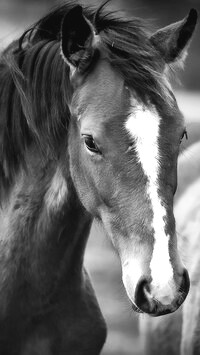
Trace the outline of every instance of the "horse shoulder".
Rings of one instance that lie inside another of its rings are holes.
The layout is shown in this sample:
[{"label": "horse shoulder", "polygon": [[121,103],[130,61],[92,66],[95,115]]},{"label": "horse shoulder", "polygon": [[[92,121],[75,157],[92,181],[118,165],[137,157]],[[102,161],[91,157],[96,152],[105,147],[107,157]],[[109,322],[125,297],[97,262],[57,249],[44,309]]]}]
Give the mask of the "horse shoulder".
[{"label": "horse shoulder", "polygon": [[93,289],[88,275],[85,269],[83,269],[82,282],[75,287],[73,286],[70,290],[70,285],[64,286],[56,305],[49,314],[45,314],[40,320],[39,324],[31,329],[29,336],[24,339],[22,349],[19,355],[48,355],[61,354],[82,355],[86,354],[99,355],[106,338],[106,325],[102,315]]}]

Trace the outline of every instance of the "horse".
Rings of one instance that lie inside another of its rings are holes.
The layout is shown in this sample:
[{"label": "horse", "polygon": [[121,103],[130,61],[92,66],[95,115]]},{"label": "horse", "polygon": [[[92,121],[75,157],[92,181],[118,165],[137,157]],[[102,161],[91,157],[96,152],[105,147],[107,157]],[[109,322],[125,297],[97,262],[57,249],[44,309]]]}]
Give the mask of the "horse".
[{"label": "horse", "polygon": [[[200,246],[200,238],[199,232],[200,220],[199,216],[200,212],[200,169],[199,165],[200,143],[199,141],[187,149],[186,154],[181,154],[178,169],[181,180],[178,182],[182,182],[179,193],[177,197],[174,211],[177,223],[177,230],[179,233],[179,248],[184,257],[184,259],[190,274],[191,286],[189,294],[184,304],[177,312],[155,320],[155,323],[150,319],[144,319],[140,320],[140,325],[142,334],[144,350],[144,354],[155,354],[189,355],[200,354],[200,348],[199,336],[200,328],[200,280],[199,276],[200,256],[199,252]],[[188,174],[188,169],[191,173],[191,175]]]},{"label": "horse", "polygon": [[94,9],[70,2],[54,9],[26,31],[1,53],[0,66],[0,199],[1,203],[0,256],[0,353],[6,355],[99,354],[106,339],[106,326],[87,272],[84,267],[84,252],[93,219],[99,221],[105,229],[119,255],[122,267],[122,279],[133,310],[153,316],[168,314],[178,309],[187,296],[189,288],[189,276],[179,257],[173,210],[173,198],[177,184],[177,160],[180,143],[185,134],[184,121],[169,83],[167,70],[173,63],[182,61],[196,25],[198,13],[193,8],[185,19],[152,33],[142,20],[109,10],[106,2]]}]

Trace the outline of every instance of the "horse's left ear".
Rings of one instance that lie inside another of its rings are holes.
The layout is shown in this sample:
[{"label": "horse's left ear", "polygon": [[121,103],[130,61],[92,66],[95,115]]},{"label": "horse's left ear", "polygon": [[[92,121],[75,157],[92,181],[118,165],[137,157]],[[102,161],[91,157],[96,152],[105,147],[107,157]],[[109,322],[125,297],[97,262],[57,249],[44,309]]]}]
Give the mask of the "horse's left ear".
[{"label": "horse's left ear", "polygon": [[61,53],[64,59],[69,65],[73,72],[76,68],[81,72],[87,68],[91,61],[94,51],[93,45],[93,41],[95,36],[91,23],[87,20],[83,14],[83,10],[81,6],[77,5],[67,13],[64,18],[62,23],[61,32]]},{"label": "horse's left ear", "polygon": [[150,39],[154,46],[158,50],[165,61],[168,64],[185,58],[185,55],[197,22],[197,17],[198,17],[196,9],[191,9],[187,17],[180,21],[172,24],[159,30],[152,35]]}]

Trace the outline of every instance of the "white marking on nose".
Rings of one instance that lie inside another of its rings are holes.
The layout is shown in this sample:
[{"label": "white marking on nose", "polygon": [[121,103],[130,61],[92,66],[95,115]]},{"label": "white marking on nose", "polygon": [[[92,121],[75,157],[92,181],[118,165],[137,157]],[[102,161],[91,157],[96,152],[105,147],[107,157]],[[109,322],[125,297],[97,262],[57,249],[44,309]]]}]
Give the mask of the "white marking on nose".
[{"label": "white marking on nose", "polygon": [[139,161],[148,180],[146,190],[148,196],[151,202],[153,214],[152,226],[154,231],[154,248],[152,258],[150,265],[151,271],[153,289],[157,290],[156,293],[160,294],[160,291],[165,289],[167,283],[173,280],[173,271],[170,260],[169,253],[169,235],[166,235],[164,219],[166,215],[166,211],[158,194],[159,159],[160,159],[158,143],[160,118],[155,108],[148,109],[140,105],[135,108],[135,102],[125,126],[130,135],[134,140],[135,144],[135,148]]},{"label": "white marking on nose", "polygon": [[61,205],[66,201],[68,190],[66,181],[59,167],[58,167],[52,179],[49,187],[45,195],[45,203],[48,211],[54,211],[58,210]]}]

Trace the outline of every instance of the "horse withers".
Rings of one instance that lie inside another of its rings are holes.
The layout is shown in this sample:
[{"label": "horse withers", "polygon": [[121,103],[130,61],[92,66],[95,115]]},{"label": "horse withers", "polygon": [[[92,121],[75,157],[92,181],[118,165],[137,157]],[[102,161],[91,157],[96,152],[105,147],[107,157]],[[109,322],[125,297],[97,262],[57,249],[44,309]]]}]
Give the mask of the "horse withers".
[{"label": "horse withers", "polygon": [[189,277],[178,256],[173,208],[173,196],[177,187],[176,168],[180,142],[185,133],[184,122],[166,75],[166,68],[176,61],[182,60],[196,24],[197,15],[195,10],[191,10],[187,18],[150,35],[142,20],[126,17],[108,10],[105,3],[95,11],[69,2],[47,15],[15,41],[2,53],[0,64],[0,120],[1,128],[0,145],[1,208],[0,289],[0,352],[5,355],[54,354],[99,354],[105,341],[106,328],[88,276],[83,266],[83,256],[92,220],[97,219],[104,227],[119,255],[121,261],[123,282],[134,310],[156,316],[174,312],[186,298],[189,288]]}]

